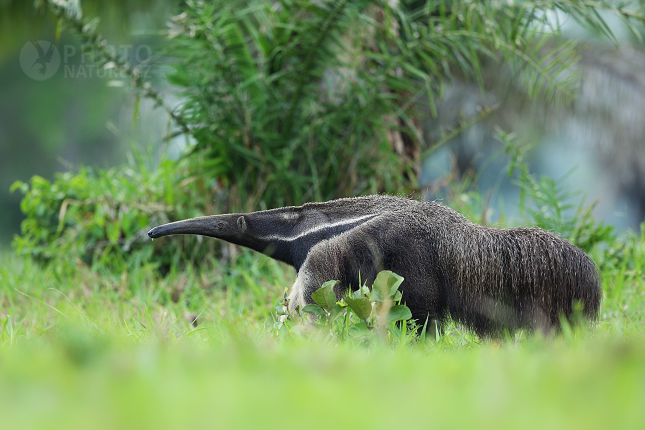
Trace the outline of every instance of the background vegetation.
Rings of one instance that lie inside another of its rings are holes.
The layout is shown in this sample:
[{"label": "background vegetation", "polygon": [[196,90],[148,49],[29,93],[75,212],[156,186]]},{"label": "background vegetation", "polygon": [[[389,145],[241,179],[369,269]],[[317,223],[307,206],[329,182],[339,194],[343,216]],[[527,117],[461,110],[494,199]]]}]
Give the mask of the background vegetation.
[{"label": "background vegetation", "polygon": [[[293,270],[265,257],[197,237],[176,237],[150,242],[145,233],[150,226],[171,220],[224,211],[250,210],[372,192],[418,194],[417,166],[422,157],[473,122],[446,125],[445,136],[432,142],[425,137],[418,117],[432,114],[445,83],[457,75],[482,83],[483,62],[498,62],[512,72],[528,96],[566,103],[575,92],[576,43],[562,39],[553,12],[576,20],[605,37],[614,37],[605,18],[612,13],[640,36],[641,8],[612,2],[379,2],[186,2],[168,27],[168,52],[175,63],[168,79],[181,89],[181,104],[175,107],[128,60],[103,49],[104,37],[79,14],[74,2],[52,2],[47,5],[61,31],[76,33],[85,44],[101,53],[96,63],[120,68],[136,92],[135,105],[147,99],[164,108],[173,124],[166,139],[182,134],[189,142],[179,159],[154,162],[149,154],[139,153],[129,164],[110,169],[81,168],[48,180],[38,176],[12,186],[23,195],[21,208],[26,218],[12,252],[0,253],[0,411],[4,422],[16,427],[186,427],[399,427],[429,425],[444,427],[639,428],[645,421],[644,261],[645,233],[616,236],[611,227],[596,221],[586,200],[554,179],[533,175],[525,163],[528,147],[500,130],[497,136],[507,157],[507,171],[522,192],[522,219],[494,219],[499,226],[530,224],[553,230],[580,246],[594,258],[601,273],[604,295],[599,321],[590,327],[565,327],[561,335],[545,338],[520,332],[499,341],[482,341],[462,327],[450,323],[443,334],[426,329],[421,337],[392,321],[406,318],[403,308],[391,308],[389,321],[363,311],[366,299],[391,304],[380,292],[347,300],[354,315],[330,302],[308,310],[327,319],[314,326],[284,319],[283,294],[294,278]],[[445,185],[443,202],[479,223],[487,223],[487,199],[463,182]]]}]

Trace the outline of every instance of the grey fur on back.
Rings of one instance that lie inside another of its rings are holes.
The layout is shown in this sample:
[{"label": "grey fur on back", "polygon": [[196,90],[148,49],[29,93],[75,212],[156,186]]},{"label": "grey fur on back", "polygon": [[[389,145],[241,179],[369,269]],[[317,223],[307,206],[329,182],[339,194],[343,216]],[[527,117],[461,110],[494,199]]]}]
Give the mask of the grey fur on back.
[{"label": "grey fur on back", "polygon": [[452,209],[435,202],[425,202],[390,196],[374,195],[243,214],[218,215],[177,222],[155,228],[149,233],[153,238],[171,234],[205,234],[255,249],[294,266],[299,272],[289,295],[291,310],[312,302],[311,294],[327,280],[339,280],[335,291],[339,300],[349,288],[356,289],[360,281],[370,286],[379,270],[390,270],[406,278],[400,288],[405,303],[420,324],[428,320],[444,320],[449,316],[485,336],[519,328],[548,331],[559,325],[561,316],[572,317],[575,302],[581,303],[585,316],[594,319],[599,311],[601,292],[595,264],[584,252],[553,233],[537,228],[501,229],[476,225]]}]

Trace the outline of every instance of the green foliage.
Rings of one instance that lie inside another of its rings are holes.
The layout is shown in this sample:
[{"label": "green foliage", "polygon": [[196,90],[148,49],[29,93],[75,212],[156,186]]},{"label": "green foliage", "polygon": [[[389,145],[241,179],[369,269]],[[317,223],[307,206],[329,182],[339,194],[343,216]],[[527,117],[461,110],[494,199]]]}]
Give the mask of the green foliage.
[{"label": "green foliage", "polygon": [[198,216],[212,209],[205,205],[205,196],[213,194],[212,186],[200,177],[199,167],[185,160],[178,163],[165,159],[156,168],[149,170],[142,161],[136,165],[97,171],[90,168],[82,168],[77,172],[59,173],[53,181],[36,176],[27,183],[15,182],[11,191],[20,190],[24,195],[20,206],[26,217],[22,224],[22,235],[14,238],[14,247],[19,254],[30,255],[40,262],[54,261],[60,272],[68,270],[80,262],[91,265],[101,265],[119,271],[153,261],[166,268],[181,261],[199,261],[205,254],[213,251],[213,244],[198,240],[194,237],[177,237],[174,246],[163,247],[152,245],[146,233],[153,226],[176,219]]},{"label": "green foliage", "polygon": [[[377,276],[371,288],[365,285],[353,292],[349,292],[341,301],[337,302],[334,287],[339,281],[328,281],[312,294],[312,298],[315,303],[306,305],[302,310],[302,315],[306,318],[312,319],[316,327],[326,333],[332,338],[343,340],[349,338],[357,339],[361,341],[375,339],[375,336],[397,344],[405,344],[415,339],[417,325],[411,321],[412,315],[408,307],[400,303],[402,293],[397,289],[403,281],[402,277],[390,271],[381,271]],[[284,305],[276,307],[278,316],[275,326],[280,336],[287,336],[293,333],[293,322],[288,320],[289,316]]]},{"label": "green foliage", "polygon": [[639,318],[643,308],[638,305],[634,308],[635,304],[645,296],[641,283],[645,276],[645,224],[641,224],[640,233],[628,232],[622,235],[619,239],[609,242],[604,247],[597,246],[591,252],[591,256],[598,266],[602,275],[603,287],[605,294],[605,300],[615,306],[608,306],[604,312],[603,319],[607,321],[607,325],[619,323],[621,330],[625,320],[638,324]]},{"label": "green foliage", "polygon": [[609,10],[631,23],[639,18],[609,3],[539,2],[508,3],[457,1],[398,2],[364,1],[293,2],[287,1],[189,2],[182,14],[174,18],[171,30],[174,52],[181,60],[169,77],[172,83],[184,88],[185,103],[178,115],[188,125],[200,148],[214,163],[210,174],[230,185],[234,198],[256,205],[271,207],[373,192],[409,192],[410,185],[416,185],[412,166],[419,160],[397,147],[397,133],[414,148],[426,146],[414,118],[435,110],[444,83],[455,75],[479,81],[483,89],[482,62],[504,62],[517,76],[530,97],[572,98],[578,81],[570,66],[577,60],[574,42],[559,40],[559,27],[554,27],[547,12],[559,11],[574,17],[599,33],[612,36],[598,10]]},{"label": "green foliage", "polygon": [[[241,201],[251,208],[281,206],[371,192],[397,192],[406,188],[402,173],[408,171],[388,144],[385,131],[397,123],[385,122],[383,116],[398,111],[400,102],[384,81],[393,73],[394,65],[383,67],[366,56],[371,43],[366,36],[374,31],[375,23],[367,21],[366,2],[350,2],[345,0],[319,3],[283,1],[272,3],[261,1],[236,2],[218,1],[210,3],[188,2],[185,11],[174,19],[171,31],[173,51],[181,60],[169,76],[170,81],[184,89],[185,102],[180,114],[190,126],[196,141],[195,150],[201,150],[213,163],[208,175],[221,180],[231,190],[233,207]],[[412,90],[411,83],[401,82],[404,89]]]},{"label": "green foliage", "polygon": [[[169,80],[184,89],[185,103],[178,111],[164,105],[161,95],[143,82],[137,71],[107,51],[101,58],[127,73],[140,94],[165,107],[182,131],[195,137],[199,154],[212,160],[208,175],[230,189],[229,204],[231,208],[257,209],[371,192],[406,192],[415,185],[414,166],[419,147],[427,146],[415,121],[421,114],[436,113],[436,102],[446,81],[456,76],[479,81],[483,91],[483,62],[503,62],[513,71],[530,97],[571,98],[578,81],[570,66],[576,61],[575,42],[561,40],[560,27],[551,17],[555,12],[569,16],[601,35],[613,37],[603,13],[616,15],[636,34],[643,16],[613,2],[494,2],[446,1],[404,2],[331,0],[327,2],[242,0],[238,1],[187,2],[184,11],[173,19],[170,31],[170,51],[179,60]],[[53,4],[53,12],[79,32],[88,45],[102,53],[105,45],[91,25],[84,25],[82,19]]]}]

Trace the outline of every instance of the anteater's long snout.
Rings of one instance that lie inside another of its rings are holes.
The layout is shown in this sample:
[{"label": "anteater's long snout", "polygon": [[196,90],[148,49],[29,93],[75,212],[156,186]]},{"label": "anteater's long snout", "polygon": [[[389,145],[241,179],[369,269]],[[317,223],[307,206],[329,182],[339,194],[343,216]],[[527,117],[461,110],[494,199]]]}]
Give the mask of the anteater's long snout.
[{"label": "anteater's long snout", "polygon": [[148,231],[148,236],[153,239],[161,237],[165,235],[164,232],[164,226],[157,226]]},{"label": "anteater's long snout", "polygon": [[183,221],[176,223],[172,223],[160,225],[153,228],[148,232],[148,236],[153,239],[165,236],[176,234],[183,234],[190,233],[186,231],[186,226],[182,225]]},{"label": "anteater's long snout", "polygon": [[212,236],[216,235],[221,232],[222,228],[226,223],[223,221],[211,216],[212,217],[201,217],[164,224],[153,228],[148,232],[148,236],[153,239],[165,236],[177,234],[192,234]]}]

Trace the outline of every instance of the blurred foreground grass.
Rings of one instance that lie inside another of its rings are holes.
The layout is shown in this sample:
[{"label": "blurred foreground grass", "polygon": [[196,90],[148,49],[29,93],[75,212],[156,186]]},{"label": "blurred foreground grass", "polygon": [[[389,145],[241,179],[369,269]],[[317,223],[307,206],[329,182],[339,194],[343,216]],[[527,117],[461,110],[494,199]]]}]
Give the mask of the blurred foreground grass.
[{"label": "blurred foreground grass", "polygon": [[[460,328],[449,326],[444,338],[395,347],[383,343],[339,342],[317,332],[277,338],[273,326],[273,308],[293,279],[293,271],[263,257],[243,251],[233,266],[214,265],[202,271],[190,270],[160,278],[152,267],[118,275],[101,273],[80,265],[73,275],[64,276],[6,252],[0,255],[0,428],[95,428],[420,428],[547,428],[551,429],[638,428],[645,427],[645,347],[643,317],[645,287],[640,262],[603,272],[605,299],[597,326],[550,338],[521,335],[503,342],[482,342]],[[197,316],[197,327],[190,323]]]}]

